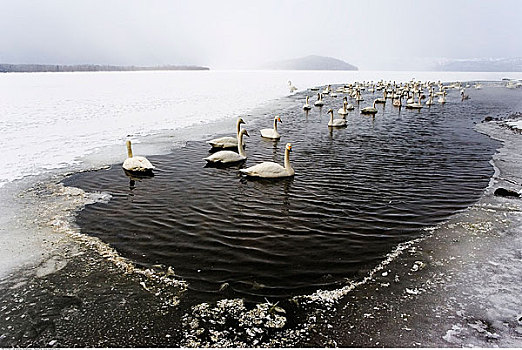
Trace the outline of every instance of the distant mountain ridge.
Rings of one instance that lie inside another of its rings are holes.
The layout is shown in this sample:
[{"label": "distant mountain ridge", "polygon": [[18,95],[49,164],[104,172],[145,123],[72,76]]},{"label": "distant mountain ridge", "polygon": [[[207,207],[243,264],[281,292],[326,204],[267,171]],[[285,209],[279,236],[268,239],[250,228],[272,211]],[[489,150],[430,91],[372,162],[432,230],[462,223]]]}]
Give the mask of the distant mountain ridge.
[{"label": "distant mountain ridge", "polygon": [[83,64],[79,65],[60,65],[38,64],[0,64],[0,73],[13,72],[81,72],[104,71],[146,71],[169,70],[209,70],[209,67],[194,66],[190,65],[176,66],[172,65],[156,66],[124,66],[102,65]]},{"label": "distant mountain ridge", "polygon": [[345,70],[354,71],[359,69],[357,67],[346,62],[335,58],[313,55],[294,59],[292,59],[272,62],[264,64],[261,68],[265,69],[282,70]]},{"label": "distant mountain ridge", "polygon": [[436,66],[436,70],[443,71],[457,71],[480,72],[522,72],[522,57],[516,57],[518,58],[484,59],[455,59],[442,62]]}]

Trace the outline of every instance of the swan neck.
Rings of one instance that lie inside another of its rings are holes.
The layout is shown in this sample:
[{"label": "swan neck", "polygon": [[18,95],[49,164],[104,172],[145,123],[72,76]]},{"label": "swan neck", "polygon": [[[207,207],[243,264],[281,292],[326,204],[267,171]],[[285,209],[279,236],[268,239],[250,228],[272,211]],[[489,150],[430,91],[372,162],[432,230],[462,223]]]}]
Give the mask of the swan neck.
[{"label": "swan neck", "polygon": [[289,172],[292,172],[293,170],[293,169],[290,163],[289,157],[290,151],[289,149],[285,149],[284,164],[285,169]]},{"label": "swan neck", "polygon": [[129,141],[126,142],[127,150],[128,158],[132,158],[133,156],[131,145],[131,142]]},{"label": "swan neck", "polygon": [[274,119],[274,129],[277,133],[277,119]]},{"label": "swan neck", "polygon": [[239,133],[238,138],[237,136],[238,142],[238,152],[241,156],[246,157],[246,153],[243,146],[243,139],[244,133]]}]

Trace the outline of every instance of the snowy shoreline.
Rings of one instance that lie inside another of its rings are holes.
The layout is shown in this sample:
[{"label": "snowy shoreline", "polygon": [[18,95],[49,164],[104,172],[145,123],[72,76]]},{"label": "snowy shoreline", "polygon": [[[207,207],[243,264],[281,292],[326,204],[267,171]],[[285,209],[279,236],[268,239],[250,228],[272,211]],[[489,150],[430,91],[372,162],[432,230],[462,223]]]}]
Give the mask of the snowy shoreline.
[{"label": "snowy shoreline", "polygon": [[[437,286],[448,285],[448,282],[439,282],[446,277],[427,276],[425,281],[418,275],[430,271],[430,267],[445,269],[459,258],[441,253],[441,257],[426,256],[425,251],[440,249],[446,246],[440,242],[453,242],[458,245],[464,242],[470,244],[461,249],[474,249],[471,245],[476,240],[466,241],[470,232],[489,234],[496,227],[501,231],[508,231],[512,226],[508,226],[504,214],[509,215],[512,222],[516,222],[516,216],[520,214],[520,203],[514,210],[509,204],[517,200],[492,197],[495,186],[502,184],[506,187],[512,187],[514,181],[520,184],[520,178],[511,177],[518,173],[509,167],[506,171],[506,157],[516,166],[518,160],[510,158],[518,156],[516,151],[522,148],[520,140],[515,138],[506,146],[505,133],[510,129],[501,127],[496,122],[478,125],[479,131],[484,132],[494,138],[504,141],[504,146],[493,158],[498,167],[489,187],[480,201],[462,213],[458,214],[438,229],[436,238],[434,234],[417,245],[417,242],[399,253],[399,258],[390,262],[366,283],[360,285],[343,296],[349,299],[359,297],[366,298],[373,287],[376,295],[382,297],[382,289],[397,290],[396,295],[413,304],[405,307],[394,307],[395,311],[412,309],[417,309],[417,299],[424,295],[429,295],[429,291],[438,292]],[[106,269],[110,278],[134,280],[132,292],[150,292],[146,289],[151,287],[147,279],[143,280],[139,274],[121,276],[121,270],[115,269],[102,253],[97,252],[84,245],[79,245],[75,239],[63,234],[63,230],[78,229],[74,227],[63,227],[64,219],[70,219],[79,208],[95,198],[88,198],[90,194],[70,192],[64,191],[62,196],[56,196],[56,189],[49,188],[63,179],[63,175],[56,175],[51,180],[32,187],[21,196],[17,196],[17,207],[23,209],[18,216],[25,217],[37,216],[29,221],[35,227],[27,231],[40,230],[37,241],[30,243],[43,245],[46,257],[40,256],[38,251],[31,251],[36,254],[35,260],[12,271],[2,282],[5,290],[18,290],[23,288],[33,276],[50,278],[56,272],[60,271],[57,275],[64,274],[66,269],[83,268],[82,263],[94,260],[96,268]],[[393,318],[407,319],[404,323],[396,322],[403,326],[395,333],[390,330],[381,334],[382,324],[377,323],[370,327],[365,322],[375,322],[372,316],[375,304],[364,313],[360,313],[366,308],[357,303],[360,319],[354,319],[350,309],[350,303],[335,300],[337,304],[333,309],[329,308],[321,315],[327,318],[338,317],[343,318],[332,322],[324,322],[325,329],[321,329],[322,322],[308,325],[306,332],[311,332],[310,342],[304,341],[295,335],[292,339],[302,346],[325,346],[325,344],[343,346],[398,346],[402,343],[406,346],[418,346],[417,342],[424,339],[421,346],[443,346],[447,345],[458,346],[467,344],[455,341],[465,336],[465,330],[478,328],[477,332],[497,341],[496,333],[481,323],[475,323],[475,319],[467,329],[460,323],[454,323],[429,330],[429,334],[417,334],[411,330],[417,327],[411,325],[416,321],[421,325],[426,321],[420,316],[403,317],[399,314],[394,314]],[[366,338],[356,336],[358,332],[344,327],[352,326],[353,321],[357,321],[357,327],[368,327],[367,334],[373,326],[376,335]],[[400,270],[405,263],[414,271],[399,282],[394,282],[396,274],[392,273],[394,269]],[[38,212],[34,212],[26,205],[28,201],[34,200],[34,196],[46,199]],[[164,300],[149,301],[165,308]],[[494,216],[486,222],[482,217],[484,213]],[[390,323],[390,315],[386,315],[381,319]],[[169,296],[175,298],[178,290],[173,290]],[[108,344],[92,342],[84,346]],[[404,285],[411,276],[411,283],[404,289]],[[100,309],[93,309],[93,318],[97,317],[96,313]],[[173,344],[179,344],[180,340],[172,338]],[[29,264],[38,260],[42,262],[32,266]],[[489,221],[496,222],[497,226],[490,226]],[[276,344],[290,345],[290,343],[281,342]],[[450,307],[443,312],[453,312]],[[125,319],[118,321],[124,326]],[[469,220],[470,224],[466,225],[464,219]],[[2,301],[8,300],[4,294]],[[406,334],[398,338],[397,334]],[[129,346],[127,342],[120,346]],[[489,130],[488,125],[495,126]],[[35,288],[40,287],[36,281]],[[501,344],[518,344],[506,342]],[[327,325],[335,325],[331,329]],[[45,342],[37,345],[45,346]],[[459,271],[456,271],[452,274],[457,275]],[[434,301],[430,299],[427,305]],[[401,305],[400,299],[396,305]],[[515,332],[512,327],[508,330]],[[503,180],[507,176],[509,181]],[[96,298],[95,294],[89,298]],[[153,343],[146,343],[147,347]],[[379,336],[384,337],[379,341]],[[387,312],[383,308],[381,312]],[[165,344],[158,340],[159,344]]]}]

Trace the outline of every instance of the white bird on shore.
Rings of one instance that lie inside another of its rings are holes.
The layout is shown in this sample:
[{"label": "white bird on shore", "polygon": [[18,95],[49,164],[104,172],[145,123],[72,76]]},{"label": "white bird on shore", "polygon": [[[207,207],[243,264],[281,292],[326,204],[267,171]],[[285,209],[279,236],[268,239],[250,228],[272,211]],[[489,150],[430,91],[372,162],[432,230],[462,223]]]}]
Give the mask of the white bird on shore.
[{"label": "white bird on shore", "polygon": [[291,144],[287,142],[285,149],[284,163],[284,167],[279,164],[272,162],[264,162],[245,169],[240,169],[240,172],[248,176],[254,177],[267,178],[281,178],[293,176],[295,172],[290,163],[289,159],[289,155],[292,148]]},{"label": "white bird on shore", "polygon": [[322,100],[322,96],[319,92],[318,95],[318,99],[319,100],[315,101],[314,105],[320,107],[324,105],[324,101]]},{"label": "white bird on shore", "polygon": [[214,148],[235,148],[239,145],[237,143],[238,141],[238,136],[240,132],[240,125],[242,124],[246,124],[242,118],[238,118],[236,125],[236,136],[234,137],[222,137],[206,141],[209,144]]},{"label": "white bird on shore", "polygon": [[311,106],[309,103],[309,96],[306,96],[306,102],[304,106],[303,107],[304,110],[307,111],[311,110],[312,107]]},{"label": "white bird on shore", "polygon": [[375,100],[372,107],[366,107],[361,109],[360,112],[360,113],[365,114],[371,114],[373,115],[377,113],[376,105],[377,101]]},{"label": "white bird on shore", "polygon": [[333,114],[333,110],[331,109],[329,109],[327,113],[331,114],[330,115],[330,119],[328,123],[328,127],[346,127],[347,125],[347,123],[346,119],[342,118],[334,119]]},{"label": "white bird on shore", "polygon": [[122,166],[127,171],[135,173],[151,173],[155,167],[151,164],[149,160],[144,157],[138,156],[133,156],[131,145],[131,140],[126,141],[128,157],[124,162]]},{"label": "white bird on shore", "polygon": [[280,139],[280,134],[278,133],[277,126],[277,122],[282,122],[279,116],[275,116],[274,119],[273,129],[261,129],[260,132],[262,137],[270,139],[276,140]]},{"label": "white bird on shore", "polygon": [[293,93],[298,90],[295,86],[293,86],[291,81],[289,79],[288,84],[290,92],[291,93]]},{"label": "white bird on shore", "polygon": [[223,150],[215,153],[204,159],[209,163],[218,164],[231,164],[241,162],[247,159],[247,156],[243,146],[243,135],[249,136],[248,131],[244,129],[239,132],[237,143],[238,145],[238,153],[228,150]]}]

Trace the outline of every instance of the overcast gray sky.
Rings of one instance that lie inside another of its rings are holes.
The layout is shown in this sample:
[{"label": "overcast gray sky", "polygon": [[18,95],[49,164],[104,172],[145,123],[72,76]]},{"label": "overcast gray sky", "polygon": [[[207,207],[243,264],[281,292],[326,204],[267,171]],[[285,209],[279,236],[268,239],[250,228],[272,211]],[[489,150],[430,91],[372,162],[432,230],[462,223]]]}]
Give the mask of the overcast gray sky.
[{"label": "overcast gray sky", "polygon": [[268,61],[305,56],[311,54],[335,57],[356,65],[363,69],[380,69],[396,62],[422,62],[424,58],[522,57],[522,0],[435,0],[431,1],[409,0],[354,0],[266,0],[252,1],[228,0],[210,1],[196,0],[174,1],[142,0],[50,0],[40,1],[18,0],[0,0],[0,63],[37,63],[70,64],[84,63],[128,65],[193,64],[205,65],[215,68],[246,68]]}]

